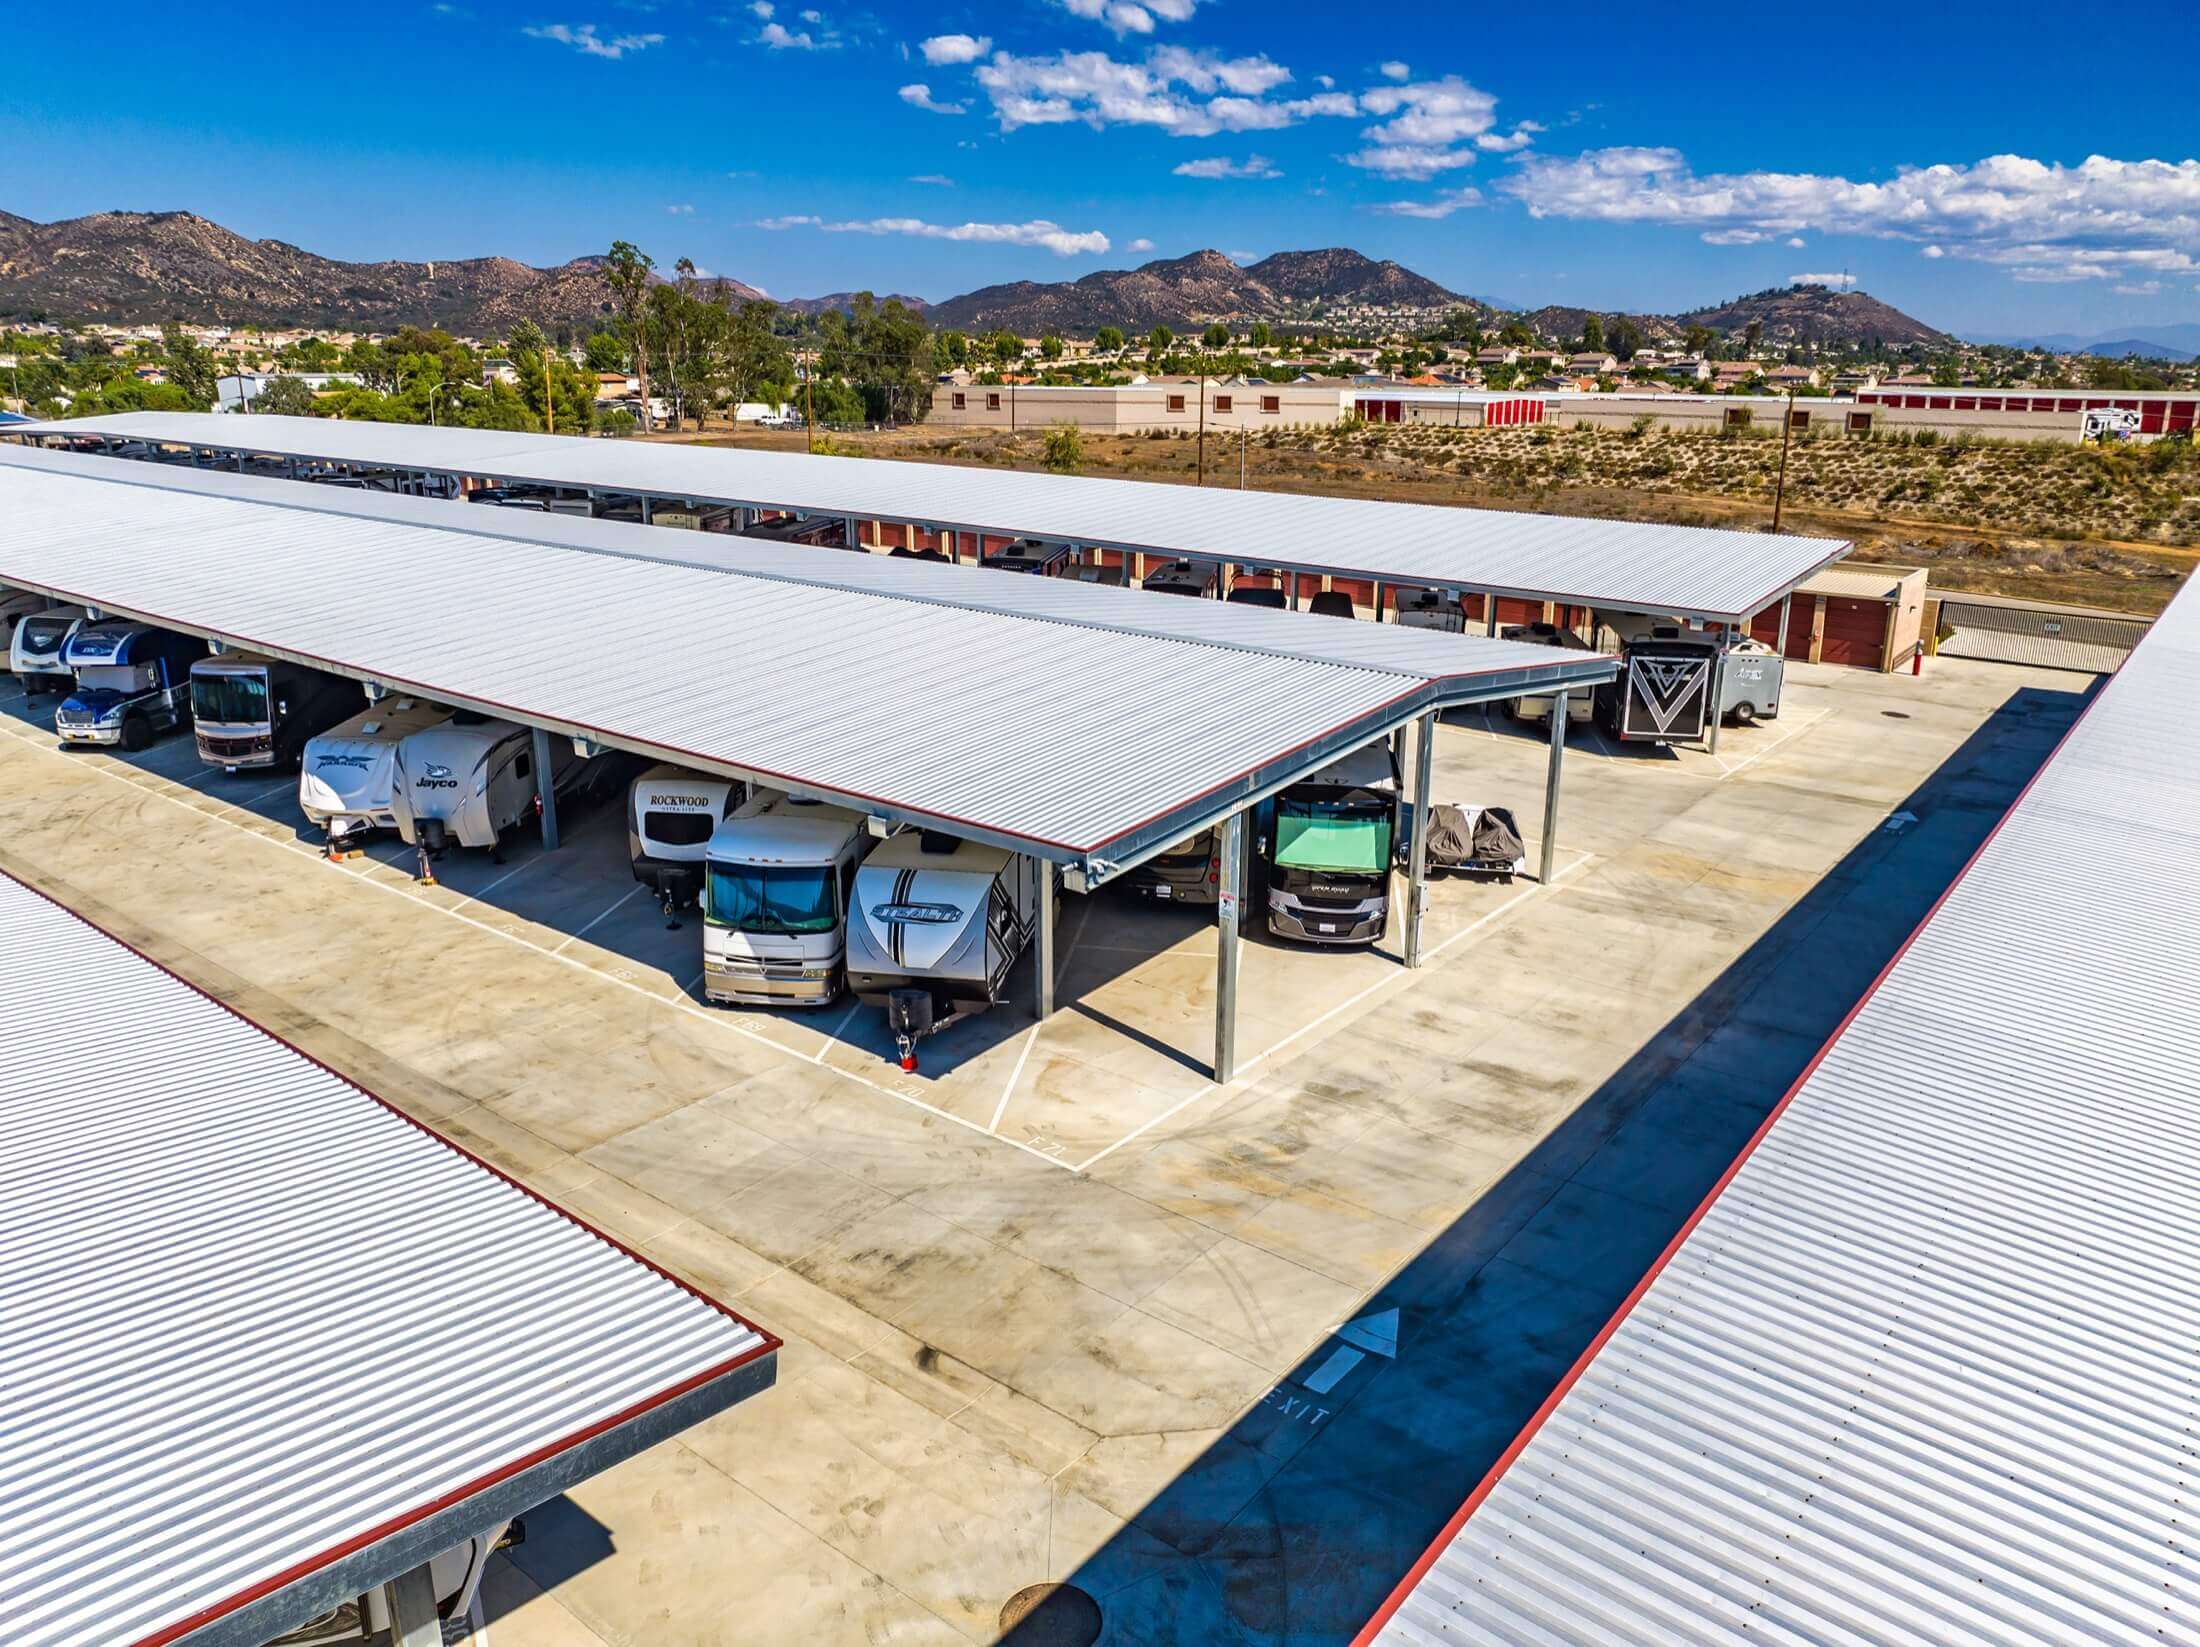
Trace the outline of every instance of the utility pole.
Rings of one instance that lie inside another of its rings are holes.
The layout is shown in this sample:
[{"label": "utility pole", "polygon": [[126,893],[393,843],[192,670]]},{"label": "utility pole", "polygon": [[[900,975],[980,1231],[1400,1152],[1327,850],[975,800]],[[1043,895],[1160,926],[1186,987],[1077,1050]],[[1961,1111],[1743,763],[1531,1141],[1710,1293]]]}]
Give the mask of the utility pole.
[{"label": "utility pole", "polygon": [[1247,489],[1247,451],[1249,435],[1249,431],[1241,427],[1240,476],[1240,490]]},{"label": "utility pole", "polygon": [[811,352],[806,346],[803,357],[804,363],[803,372],[806,442],[806,449],[813,451],[817,448],[814,416],[814,397],[812,391],[814,372]]},{"label": "utility pole", "polygon": [[[545,407],[546,433],[555,434],[554,385],[551,351],[547,343],[543,350],[543,364],[545,375]],[[643,427],[648,429],[646,398],[643,408]]]},{"label": "utility pole", "polygon": [[1784,499],[1784,486],[1787,467],[1789,446],[1792,435],[1795,392],[1792,386],[1788,393],[1783,419],[1782,443],[1771,529],[1777,533],[1780,529]]},{"label": "utility pole", "polygon": [[1207,364],[1203,349],[1199,359],[1198,393],[1200,402],[1197,447],[1197,484],[1203,488],[1205,473],[1205,438],[1207,371]]}]

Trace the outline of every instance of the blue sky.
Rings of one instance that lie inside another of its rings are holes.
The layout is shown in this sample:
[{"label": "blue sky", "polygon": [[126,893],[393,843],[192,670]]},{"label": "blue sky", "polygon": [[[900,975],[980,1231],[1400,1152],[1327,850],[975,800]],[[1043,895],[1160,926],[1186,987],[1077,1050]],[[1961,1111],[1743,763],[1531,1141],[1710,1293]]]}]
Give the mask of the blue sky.
[{"label": "blue sky", "polygon": [[2200,27],[2176,15],[2003,5],[1506,9],[1255,0],[1015,0],[997,5],[851,6],[828,0],[587,0],[199,7],[16,0],[0,207],[43,220],[110,208],[195,210],[242,232],[348,258],[511,255],[546,264],[625,238],[790,296],[865,286],[938,298],[998,279],[1060,279],[1213,245],[1234,255],[1340,243],[1399,260],[1459,290],[1508,300],[1664,311],[1810,276],[1843,276],[1924,319],[1968,332],[2104,331],[2200,318],[2200,159],[2189,91]]}]

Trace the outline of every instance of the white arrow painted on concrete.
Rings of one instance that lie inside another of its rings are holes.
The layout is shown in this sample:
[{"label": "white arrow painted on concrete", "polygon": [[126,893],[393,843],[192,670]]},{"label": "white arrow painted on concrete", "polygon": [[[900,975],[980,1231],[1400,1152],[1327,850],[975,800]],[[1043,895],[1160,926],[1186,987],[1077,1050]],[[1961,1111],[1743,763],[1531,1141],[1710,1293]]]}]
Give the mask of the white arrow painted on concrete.
[{"label": "white arrow painted on concrete", "polygon": [[1393,1308],[1354,1320],[1335,1330],[1335,1336],[1343,1341],[1303,1384],[1316,1394],[1327,1394],[1369,1354],[1395,1359],[1398,1345],[1399,1311]]},{"label": "white arrow painted on concrete", "polygon": [[1917,816],[1905,809],[1889,816],[1882,826],[1883,832],[1897,832],[1918,821]]}]

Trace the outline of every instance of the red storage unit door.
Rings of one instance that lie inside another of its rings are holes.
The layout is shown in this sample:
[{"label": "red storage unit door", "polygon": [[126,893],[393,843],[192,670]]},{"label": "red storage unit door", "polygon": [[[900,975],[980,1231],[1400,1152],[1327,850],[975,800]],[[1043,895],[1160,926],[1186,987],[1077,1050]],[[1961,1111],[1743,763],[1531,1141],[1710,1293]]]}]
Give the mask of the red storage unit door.
[{"label": "red storage unit door", "polygon": [[[1785,656],[1796,661],[1808,661],[1817,596],[1798,592],[1792,597]],[[1780,608],[1776,605],[1756,616],[1750,627],[1750,636],[1768,646],[1777,645],[1780,625]]]},{"label": "red storage unit door", "polygon": [[1497,603],[1497,615],[1500,628],[1512,625],[1539,622],[1542,616],[1541,602],[1504,598],[1500,598]]},{"label": "red storage unit door", "polygon": [[1878,669],[1882,667],[1887,613],[1885,602],[1827,597],[1820,661]]},{"label": "red storage unit door", "polygon": [[1357,605],[1372,607],[1374,602],[1374,586],[1370,581],[1339,577],[1332,577],[1331,589],[1347,594]]}]

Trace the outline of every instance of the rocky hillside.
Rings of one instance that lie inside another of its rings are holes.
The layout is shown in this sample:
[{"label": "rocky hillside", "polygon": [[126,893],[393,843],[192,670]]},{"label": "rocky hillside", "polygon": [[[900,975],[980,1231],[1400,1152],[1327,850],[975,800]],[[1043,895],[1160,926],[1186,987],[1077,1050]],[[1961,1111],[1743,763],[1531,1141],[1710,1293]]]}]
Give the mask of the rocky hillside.
[{"label": "rocky hillside", "polygon": [[1218,321],[1237,323],[1301,319],[1344,304],[1439,310],[1468,301],[1391,261],[1377,262],[1345,248],[1329,250],[1277,253],[1247,268],[1211,249],[1126,270],[1100,271],[1066,283],[1020,281],[986,287],[932,306],[928,317],[938,326],[967,331],[1006,329],[1028,337],[1051,332],[1086,337],[1105,324],[1140,333],[1162,324],[1178,330]]},{"label": "rocky hillside", "polygon": [[[818,297],[783,300],[780,306],[788,311],[805,315],[819,315],[831,310],[852,311],[858,292],[835,292]],[[930,307],[924,299],[901,293],[873,294],[875,302],[881,306],[888,302],[898,302],[912,314],[926,314]]]},{"label": "rocky hillside", "polygon": [[1823,285],[1796,285],[1764,291],[1673,317],[1682,326],[1701,325],[1723,335],[1742,336],[1751,322],[1761,323],[1761,336],[1767,348],[1810,344],[1838,346],[1879,344],[1892,348],[1914,345],[1933,349],[1951,344],[1951,337],[1860,291],[1835,291]]},{"label": "rocky hillside", "polygon": [[[437,325],[474,336],[501,333],[522,316],[546,325],[588,326],[609,310],[601,257],[584,257],[547,270],[498,256],[450,261],[352,263],[322,257],[280,240],[253,241],[195,214],[112,212],[47,224],[0,212],[0,318],[37,316],[74,321],[209,323],[318,326],[349,330],[386,330],[405,323]],[[734,297],[759,295],[738,281],[726,282]]]}]

